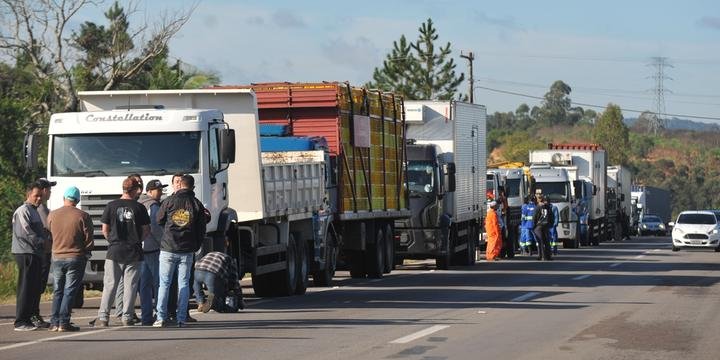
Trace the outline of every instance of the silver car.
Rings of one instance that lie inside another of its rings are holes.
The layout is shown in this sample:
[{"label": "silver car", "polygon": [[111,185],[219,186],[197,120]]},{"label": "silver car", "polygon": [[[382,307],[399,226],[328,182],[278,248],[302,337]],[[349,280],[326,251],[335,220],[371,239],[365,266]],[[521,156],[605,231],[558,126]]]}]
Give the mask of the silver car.
[{"label": "silver car", "polygon": [[720,226],[716,214],[712,211],[685,211],[680,213],[676,221],[669,224],[673,226],[672,237],[672,250],[677,251],[683,248],[700,248],[713,249],[717,252],[720,252]]}]

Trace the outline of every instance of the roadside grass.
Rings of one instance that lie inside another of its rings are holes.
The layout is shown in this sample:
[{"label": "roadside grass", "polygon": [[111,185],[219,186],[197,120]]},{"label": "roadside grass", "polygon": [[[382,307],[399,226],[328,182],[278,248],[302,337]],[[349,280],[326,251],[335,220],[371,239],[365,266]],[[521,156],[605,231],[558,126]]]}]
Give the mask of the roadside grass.
[{"label": "roadside grass", "polygon": [[15,299],[17,284],[17,268],[15,262],[0,262],[0,304],[13,303]]}]

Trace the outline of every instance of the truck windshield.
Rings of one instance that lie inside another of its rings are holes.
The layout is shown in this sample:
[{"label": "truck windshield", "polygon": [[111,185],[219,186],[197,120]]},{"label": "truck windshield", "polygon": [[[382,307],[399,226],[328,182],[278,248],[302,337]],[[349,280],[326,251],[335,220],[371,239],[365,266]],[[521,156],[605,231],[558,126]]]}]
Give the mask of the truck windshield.
[{"label": "truck windshield", "polygon": [[566,202],[570,201],[570,190],[569,183],[565,182],[538,182],[535,184],[535,188],[541,190],[542,194],[546,195],[551,202]]},{"label": "truck windshield", "polygon": [[172,133],[133,133],[53,135],[51,162],[51,171],[53,176],[112,176],[125,175],[133,173],[160,175],[165,175],[177,172],[188,173],[197,173],[199,166],[200,132],[174,132]]},{"label": "truck windshield", "polygon": [[432,162],[420,161],[408,161],[408,187],[411,192],[430,193],[434,191],[434,168]]},{"label": "truck windshield", "polygon": [[519,197],[520,195],[520,183],[521,183],[520,179],[506,179],[506,184],[505,189],[507,198],[508,197]]}]

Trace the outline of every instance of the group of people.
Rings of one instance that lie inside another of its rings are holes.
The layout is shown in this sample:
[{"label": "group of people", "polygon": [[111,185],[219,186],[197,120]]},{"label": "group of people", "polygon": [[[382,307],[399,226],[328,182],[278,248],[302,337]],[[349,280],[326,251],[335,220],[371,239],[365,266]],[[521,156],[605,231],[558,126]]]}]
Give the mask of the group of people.
[{"label": "group of people", "polygon": [[[533,255],[533,248],[537,248],[538,260],[552,260],[552,256],[557,254],[557,233],[556,229],[559,219],[558,208],[549,202],[548,197],[538,192],[535,197],[529,196],[521,211],[520,238],[520,250],[522,254]],[[501,216],[498,212],[498,203],[493,200],[488,203],[489,210],[485,220],[485,228],[487,236],[486,260],[491,261],[496,261],[505,253],[515,253],[515,245],[505,239]]]},{"label": "group of people", "polygon": [[[173,320],[178,327],[184,327],[191,319],[188,310],[193,263],[195,278],[193,285],[199,310],[207,313],[211,308],[225,312],[225,294],[227,290],[240,297],[235,307],[244,308],[239,283],[239,272],[235,259],[221,252],[210,252],[194,263],[195,256],[202,247],[210,214],[195,196],[193,176],[177,173],[172,178],[173,194],[161,201],[165,185],[159,180],[151,180],[145,188],[146,193],[142,194],[143,184],[141,176],[135,173],[123,180],[121,197],[107,204],[101,218],[103,236],[108,240],[108,246],[104,267],[103,290],[98,317],[90,323],[97,328],[110,326],[110,310],[114,302],[123,326],[131,326],[139,322],[146,326],[165,327]],[[63,194],[63,207],[48,212],[46,204],[55,183],[43,178],[31,183],[26,190],[26,200],[13,214],[12,252],[19,268],[18,279],[15,331],[28,331],[47,327],[51,331],[78,331],[79,327],[70,322],[72,305],[82,286],[85,267],[94,246],[92,220],[89,214],[77,207],[81,199],[79,189],[71,185]],[[47,282],[49,269],[52,269],[54,290],[50,323],[45,322],[39,312],[40,298]],[[141,305],[141,318],[135,314],[135,298],[139,292]],[[177,290],[171,294],[174,283]],[[207,298],[202,287],[208,290]]]}]

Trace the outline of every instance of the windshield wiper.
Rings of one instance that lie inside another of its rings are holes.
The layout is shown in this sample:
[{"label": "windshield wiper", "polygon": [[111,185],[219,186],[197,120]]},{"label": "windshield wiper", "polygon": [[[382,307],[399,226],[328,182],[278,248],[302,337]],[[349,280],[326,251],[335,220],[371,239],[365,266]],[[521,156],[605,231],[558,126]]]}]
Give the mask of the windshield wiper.
[{"label": "windshield wiper", "polygon": [[101,170],[90,170],[88,171],[81,171],[79,172],[71,171],[68,173],[69,175],[78,176],[90,177],[101,176],[108,176],[108,175],[105,171]]}]

